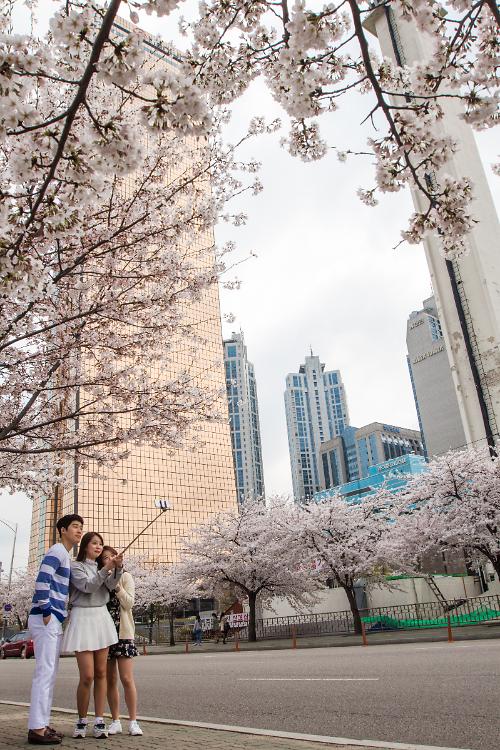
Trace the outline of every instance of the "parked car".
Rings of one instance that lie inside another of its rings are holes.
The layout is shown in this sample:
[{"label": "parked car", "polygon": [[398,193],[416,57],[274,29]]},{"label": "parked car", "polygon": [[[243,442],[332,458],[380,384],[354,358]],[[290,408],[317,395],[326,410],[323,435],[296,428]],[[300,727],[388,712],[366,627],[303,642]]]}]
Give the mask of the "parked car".
[{"label": "parked car", "polygon": [[24,630],[8,638],[3,644],[0,649],[0,658],[4,659],[8,657],[14,657],[29,658],[34,656],[33,642],[30,635],[29,631]]}]

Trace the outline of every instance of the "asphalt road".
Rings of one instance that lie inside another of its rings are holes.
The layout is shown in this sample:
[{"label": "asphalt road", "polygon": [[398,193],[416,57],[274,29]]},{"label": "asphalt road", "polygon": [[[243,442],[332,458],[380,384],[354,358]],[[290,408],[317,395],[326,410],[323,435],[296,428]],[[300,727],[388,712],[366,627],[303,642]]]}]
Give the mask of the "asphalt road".
[{"label": "asphalt road", "polygon": [[[499,750],[500,744],[500,641],[494,640],[450,644],[435,643],[277,651],[204,654],[202,649],[189,654],[147,656],[136,659],[136,675],[140,700],[139,713],[143,715],[317,734],[363,740],[381,740],[480,750]],[[34,662],[10,659],[0,662],[0,699],[27,701]],[[77,676],[74,658],[62,659],[53,702],[56,706],[73,707]]]}]

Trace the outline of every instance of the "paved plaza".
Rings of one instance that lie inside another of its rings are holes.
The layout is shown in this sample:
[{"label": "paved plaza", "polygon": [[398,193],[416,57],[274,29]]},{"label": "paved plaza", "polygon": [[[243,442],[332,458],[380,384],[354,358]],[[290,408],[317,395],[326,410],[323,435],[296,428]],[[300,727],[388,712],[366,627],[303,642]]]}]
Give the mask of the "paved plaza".
[{"label": "paved plaza", "polygon": [[[240,750],[319,750],[316,743],[261,736],[254,736],[200,728],[169,725],[153,722],[142,721],[141,725],[144,731],[144,737],[131,737],[125,734],[98,741],[93,739],[77,740],[70,738],[73,725],[72,718],[66,714],[54,712],[54,725],[66,734],[62,745],[53,747],[62,747],[66,750],[82,750],[82,746],[90,744],[103,750],[165,750],[170,747],[179,750],[234,750],[235,746]],[[0,705],[0,748],[12,748],[31,747],[26,742],[26,734],[27,708],[5,705]],[[336,750],[364,750],[364,747],[341,744],[335,746]]]},{"label": "paved plaza", "polygon": [[[366,747],[388,746],[392,743],[473,750],[498,750],[500,731],[498,696],[500,685],[500,641],[496,639],[451,643],[414,643],[363,647],[327,648],[206,653],[197,649],[188,654],[150,655],[136,659],[136,673],[140,699],[139,714],[151,717],[350,739]],[[0,663],[0,700],[27,701],[34,662],[10,659]],[[77,675],[75,659],[62,659],[54,701],[56,706],[73,709]],[[234,747],[255,748],[275,747],[250,736],[211,731],[201,741],[208,750],[219,750],[219,740]],[[128,747],[169,747],[172,727],[151,726],[146,732],[153,744],[127,737],[119,741]],[[183,741],[196,748],[196,741],[188,739],[191,729],[177,727],[175,743],[182,748]],[[295,741],[281,740],[276,747],[296,747]],[[113,748],[122,750],[113,737]]]}]

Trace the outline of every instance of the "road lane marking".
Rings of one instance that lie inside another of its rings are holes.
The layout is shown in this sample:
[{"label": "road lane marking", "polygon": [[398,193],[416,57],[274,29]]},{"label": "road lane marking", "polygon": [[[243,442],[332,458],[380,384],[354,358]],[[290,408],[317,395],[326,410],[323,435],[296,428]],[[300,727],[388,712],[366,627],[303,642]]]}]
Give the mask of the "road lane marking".
[{"label": "road lane marking", "polygon": [[[416,647],[415,650],[449,650],[450,646],[448,645],[446,646],[434,646],[420,647]],[[473,646],[468,645],[456,644],[453,646],[456,648],[470,648]]]},{"label": "road lane marking", "polygon": [[238,678],[238,681],[378,681],[380,678],[281,678],[277,678],[271,677],[269,678]]}]

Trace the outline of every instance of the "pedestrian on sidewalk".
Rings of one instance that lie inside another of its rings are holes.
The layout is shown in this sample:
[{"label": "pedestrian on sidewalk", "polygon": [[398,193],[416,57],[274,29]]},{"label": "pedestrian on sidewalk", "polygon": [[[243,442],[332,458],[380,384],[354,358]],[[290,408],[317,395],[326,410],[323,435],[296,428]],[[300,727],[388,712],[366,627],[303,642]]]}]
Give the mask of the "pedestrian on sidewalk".
[{"label": "pedestrian on sidewalk", "polygon": [[193,626],[193,632],[195,639],[195,646],[200,646],[201,648],[202,642],[202,634],[203,630],[200,616],[199,613],[196,617],[195,622]]},{"label": "pedestrian on sidewalk", "polygon": [[50,726],[50,716],[62,638],[62,625],[67,615],[71,563],[69,551],[80,542],[83,530],[83,518],[77,514],[69,514],[59,519],[56,524],[60,540],[49,549],[43,559],[37,576],[31,610],[28,620],[28,626],[33,642],[36,661],[32,684],[28,726],[28,744],[53,745],[61,743],[62,735]]},{"label": "pedestrian on sidewalk", "polygon": [[224,614],[221,620],[221,624],[223,629],[223,643],[225,644],[228,637],[231,629],[230,627],[229,616],[226,614]]},{"label": "pedestrian on sidewalk", "polygon": [[[109,735],[121,734],[123,730],[120,718],[120,701],[118,683],[119,678],[124,690],[124,695],[129,717],[129,725],[128,734],[134,736],[141,736],[143,732],[137,721],[137,692],[133,672],[133,660],[138,654],[134,639],[135,635],[135,625],[132,611],[135,600],[135,585],[133,577],[129,572],[124,570],[119,586],[115,590],[110,592],[110,598],[107,607],[117,630],[119,639],[117,643],[110,646],[108,655],[107,668],[107,696],[112,718],[108,731]],[[116,550],[109,546],[104,546],[102,553],[98,560],[98,568],[102,567],[105,563],[118,554]]]},{"label": "pedestrian on sidewalk", "polygon": [[222,638],[223,643],[225,644],[225,625],[227,621],[227,616],[222,612],[220,613],[219,626],[219,637]]},{"label": "pedestrian on sidewalk", "polygon": [[64,653],[75,651],[80,677],[77,692],[78,719],[73,732],[73,738],[85,738],[88,721],[87,717],[92,683],[94,687],[94,700],[95,716],[92,735],[97,739],[107,738],[108,732],[103,718],[106,698],[107,686],[106,676],[108,651],[110,646],[119,641],[117,631],[106,606],[110,597],[110,592],[119,585],[123,571],[123,559],[121,555],[112,556],[99,570],[96,562],[102,552],[104,544],[102,536],[96,532],[88,532],[83,536],[76,561],[71,563],[70,594],[71,609],[69,623],[64,634],[62,648]]},{"label": "pedestrian on sidewalk", "polygon": [[214,638],[215,643],[218,643],[220,635],[220,626],[219,619],[216,612],[213,612],[211,619],[211,628],[212,634]]}]

